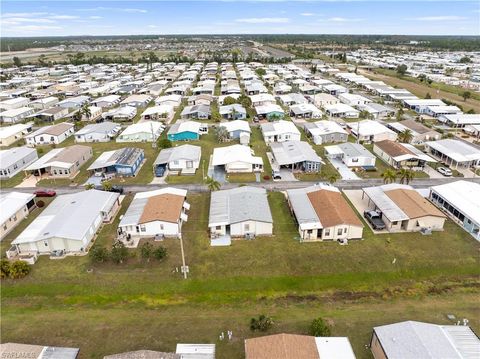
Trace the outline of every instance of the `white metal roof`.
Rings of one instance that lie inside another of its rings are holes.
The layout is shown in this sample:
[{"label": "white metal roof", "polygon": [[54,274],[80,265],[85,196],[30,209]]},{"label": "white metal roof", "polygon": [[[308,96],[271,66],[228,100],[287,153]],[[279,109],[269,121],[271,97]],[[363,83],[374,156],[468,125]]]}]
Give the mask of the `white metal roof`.
[{"label": "white metal roof", "polygon": [[375,334],[379,340],[384,351],[389,359],[436,359],[440,358],[457,359],[478,359],[480,356],[480,340],[469,326],[438,325],[413,321],[406,321],[398,323],[376,327],[374,329]]},{"label": "white metal roof", "polygon": [[32,153],[36,152],[36,149],[25,146],[19,147],[14,147],[4,150],[0,150],[0,168],[7,168],[20,160],[24,158]]},{"label": "white metal roof", "polygon": [[251,131],[248,121],[242,120],[232,120],[234,121],[224,122],[220,123],[219,126],[224,127],[226,128],[228,132],[238,131],[242,131],[250,133]]},{"label": "white metal roof", "polygon": [[363,120],[363,121],[347,123],[347,126],[355,132],[359,132],[361,136],[371,136],[383,133],[390,133],[395,134],[395,132],[389,129],[385,126],[377,121],[369,120]]},{"label": "white metal roof", "polygon": [[449,203],[462,212],[462,213],[480,226],[480,184],[463,180],[458,181],[431,187],[431,191],[437,193]]},{"label": "white metal roof", "polygon": [[22,208],[36,196],[34,194],[17,192],[10,192],[6,193],[0,193],[0,209],[1,207],[0,216],[0,224],[2,225],[10,218]]},{"label": "white metal roof", "polygon": [[129,125],[121,134],[121,136],[137,134],[142,133],[147,133],[151,134],[152,132],[156,134],[163,132],[164,126],[162,123],[155,121],[142,121],[144,122],[139,122]]},{"label": "white metal roof", "polygon": [[382,186],[362,188],[364,192],[382,213],[386,217],[392,222],[397,221],[409,220],[410,219],[406,213],[402,211],[398,205],[384,192],[386,191],[400,188],[409,189],[413,188],[407,185],[397,184],[388,184]]},{"label": "white metal roof", "polygon": [[109,211],[119,196],[119,193],[92,190],[62,195],[55,198],[53,202],[11,243],[15,244],[35,242],[49,238],[56,237],[82,241],[86,235],[99,215],[101,211]]},{"label": "white metal roof", "polygon": [[318,353],[321,359],[354,359],[356,358],[349,340],[347,337],[315,337],[315,341]]},{"label": "white metal roof", "polygon": [[480,160],[480,151],[478,148],[459,140],[451,139],[441,139],[443,140],[425,142],[427,143],[424,144],[441,153],[457,162],[466,162],[471,161]]},{"label": "white metal roof", "polygon": [[271,150],[276,162],[280,165],[288,165],[302,162],[306,161],[323,163],[322,159],[318,155],[312,147],[307,142],[301,141],[285,141],[283,142],[275,142],[270,144]]},{"label": "white metal roof", "polygon": [[230,146],[224,147],[214,148],[212,159],[212,166],[223,165],[235,162],[244,162],[252,164],[263,164],[263,160],[262,157],[252,155],[253,150],[246,146],[237,144]]},{"label": "white metal roof", "polygon": [[0,139],[7,138],[11,136],[27,130],[32,127],[33,124],[34,123],[30,122],[25,124],[22,123],[9,126],[0,127]]}]

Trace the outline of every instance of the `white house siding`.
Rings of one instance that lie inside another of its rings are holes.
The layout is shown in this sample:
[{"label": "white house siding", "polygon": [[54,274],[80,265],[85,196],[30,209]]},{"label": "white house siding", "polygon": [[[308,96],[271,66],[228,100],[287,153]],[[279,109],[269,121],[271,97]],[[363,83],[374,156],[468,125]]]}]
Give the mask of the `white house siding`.
[{"label": "white house siding", "polygon": [[152,140],[152,133],[148,133],[144,132],[146,133],[139,133],[128,135],[121,135],[117,137],[116,141],[119,142],[151,142]]},{"label": "white house siding", "polygon": [[258,236],[265,235],[272,235],[273,228],[272,223],[268,223],[255,221],[244,221],[230,225],[230,235],[233,237],[237,236],[242,237],[248,233],[253,233]]},{"label": "white house siding", "polygon": [[26,205],[25,205],[12,216],[5,221],[5,222],[0,224],[0,240],[1,240],[12,230],[28,215],[29,211]]},{"label": "white house siding", "polygon": [[343,161],[348,167],[356,167],[371,166],[375,166],[375,157],[372,158],[368,157],[355,157],[357,158],[351,157],[347,157],[349,158],[344,158]]},{"label": "white house siding", "polygon": [[158,234],[162,234],[165,236],[178,236],[181,231],[181,222],[177,223],[166,222],[162,221],[155,221],[147,223],[138,225],[139,229],[139,232],[137,232],[137,226],[135,225],[122,227],[122,231],[133,236],[148,237],[152,237]]},{"label": "white house siding", "polygon": [[244,162],[232,162],[225,165],[225,169],[227,173],[240,172],[252,172],[253,170],[252,164]]},{"label": "white house siding", "polygon": [[27,144],[35,146],[35,145],[46,144],[59,144],[69,137],[74,133],[74,129],[72,126],[72,128],[65,132],[57,136],[49,135],[51,134],[40,134],[36,136],[27,138],[26,139]]},{"label": "white house siding", "polygon": [[[358,226],[346,225],[340,225],[319,229],[312,229],[310,234],[307,229],[302,231],[299,227],[299,233],[303,240],[311,242],[316,241],[330,240],[351,239],[361,239],[363,234],[363,228]],[[317,239],[318,231],[322,230],[322,234],[320,238]],[[341,229],[342,234],[338,234],[339,229]]]},{"label": "white house siding", "polygon": [[[168,167],[169,169],[173,171],[186,169],[193,168],[197,169],[199,166],[199,161],[181,160],[177,160],[179,161],[173,161],[169,162]],[[191,163],[191,167],[189,163],[188,167],[186,162]]]},{"label": "white house siding", "polygon": [[80,135],[76,135],[75,138],[75,142],[83,143],[92,142],[108,142],[112,139],[107,134],[103,133],[88,133],[90,134]]}]

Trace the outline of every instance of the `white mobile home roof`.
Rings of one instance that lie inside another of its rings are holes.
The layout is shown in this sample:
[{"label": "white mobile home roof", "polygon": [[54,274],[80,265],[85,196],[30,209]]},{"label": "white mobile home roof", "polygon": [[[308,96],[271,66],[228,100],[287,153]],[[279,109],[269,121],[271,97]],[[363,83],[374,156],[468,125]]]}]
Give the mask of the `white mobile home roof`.
[{"label": "white mobile home roof", "polygon": [[397,184],[388,184],[383,186],[363,188],[363,190],[376,206],[391,222],[397,221],[410,220],[409,216],[403,211],[400,208],[390,197],[385,194],[385,191],[391,190],[399,188],[406,189],[411,189],[413,188],[407,185]]},{"label": "white mobile home roof", "polygon": [[245,186],[227,190],[215,191],[211,193],[211,198],[209,220],[209,227],[213,226],[233,224],[249,220],[261,222],[272,223],[272,217],[268,202],[266,190],[261,188]]},{"label": "white mobile home roof", "polygon": [[153,130],[154,135],[155,134],[162,131],[164,127],[161,122],[151,121],[146,121],[142,122],[138,122],[130,125],[121,133],[122,136],[135,134],[142,133],[149,133],[151,134]]},{"label": "white mobile home roof", "polygon": [[30,128],[31,128],[33,124],[34,123],[31,122],[24,124],[23,123],[11,125],[11,126],[0,127],[0,139],[8,138],[9,137],[18,133],[26,131]]},{"label": "white mobile home roof", "polygon": [[480,224],[480,184],[461,180],[445,184],[431,187],[432,191],[437,193],[453,206],[455,207],[478,224]]},{"label": "white mobile home roof", "polygon": [[4,223],[22,208],[36,196],[34,194],[17,192],[9,192],[7,193],[0,193],[0,206],[1,210],[0,213],[0,224]]},{"label": "white mobile home roof", "polygon": [[279,165],[287,165],[307,161],[323,163],[322,159],[318,155],[312,147],[307,142],[301,141],[287,141],[283,142],[275,142],[270,144],[271,149],[276,161]]},{"label": "white mobile home roof", "polygon": [[462,162],[480,160],[480,149],[464,142],[459,140],[449,139],[442,139],[444,140],[432,141],[424,143],[431,148],[436,150],[447,156],[457,162]]},{"label": "white mobile home roof", "polygon": [[154,165],[168,163],[172,161],[184,160],[199,161],[201,156],[201,147],[194,145],[186,144],[180,146],[162,149],[154,162]]},{"label": "white mobile home roof", "polygon": [[347,337],[315,337],[315,341],[317,348],[319,354],[321,359],[355,359],[355,356],[349,340]]},{"label": "white mobile home roof", "polygon": [[19,147],[13,147],[9,149],[3,150],[0,151],[0,168],[7,168],[22,159],[34,152],[36,152],[36,149],[25,146]]},{"label": "white mobile home roof", "polygon": [[70,194],[60,195],[11,243],[16,244],[34,242],[54,237],[76,240],[82,240],[90,229],[101,211],[108,211],[120,195],[118,193],[92,190]]},{"label": "white mobile home roof", "polygon": [[389,359],[436,359],[440,358],[451,359],[478,359],[480,356],[480,340],[469,326],[441,325],[411,321],[404,322],[375,327],[374,330],[386,354]]}]

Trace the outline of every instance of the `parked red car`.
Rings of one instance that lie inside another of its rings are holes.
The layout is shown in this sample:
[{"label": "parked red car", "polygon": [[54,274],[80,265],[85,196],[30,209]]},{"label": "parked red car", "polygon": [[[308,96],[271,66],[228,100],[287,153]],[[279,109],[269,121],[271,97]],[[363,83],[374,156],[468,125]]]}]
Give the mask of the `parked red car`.
[{"label": "parked red car", "polygon": [[54,197],[56,194],[57,193],[53,190],[38,190],[33,193],[37,196],[35,197]]}]

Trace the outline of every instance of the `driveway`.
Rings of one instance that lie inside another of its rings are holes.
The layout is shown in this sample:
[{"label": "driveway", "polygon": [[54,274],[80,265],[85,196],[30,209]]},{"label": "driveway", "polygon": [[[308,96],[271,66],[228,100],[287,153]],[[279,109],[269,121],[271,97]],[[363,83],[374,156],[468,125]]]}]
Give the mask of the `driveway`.
[{"label": "driveway", "polygon": [[383,234],[390,233],[386,230],[374,230],[371,225],[363,216],[364,211],[367,209],[367,202],[362,199],[363,191],[361,190],[343,190],[343,193],[346,195],[357,211],[367,224],[370,228],[374,234]]},{"label": "driveway", "polygon": [[30,175],[30,176],[24,179],[21,183],[14,187],[17,188],[22,188],[35,187],[37,182],[38,182],[38,177],[36,177],[32,175]]},{"label": "driveway", "polygon": [[275,182],[290,181],[298,181],[298,180],[294,175],[291,170],[283,168],[279,171],[282,179],[274,180]]},{"label": "driveway", "polygon": [[337,170],[342,178],[342,180],[360,180],[361,178],[356,175],[353,171],[340,160],[335,158],[331,158],[327,157],[327,159]]},{"label": "driveway", "polygon": [[207,173],[209,177],[213,178],[215,180],[221,184],[224,184],[228,182],[226,178],[226,175],[224,167],[218,166],[214,166],[210,163],[212,163],[212,157],[211,155],[210,159]]},{"label": "driveway", "polygon": [[464,175],[464,178],[472,178],[476,177],[475,173],[471,170],[467,168],[457,167],[456,170]]},{"label": "driveway", "polygon": [[427,165],[424,169],[424,172],[428,174],[430,178],[444,178],[444,176],[440,173],[431,167]]}]

